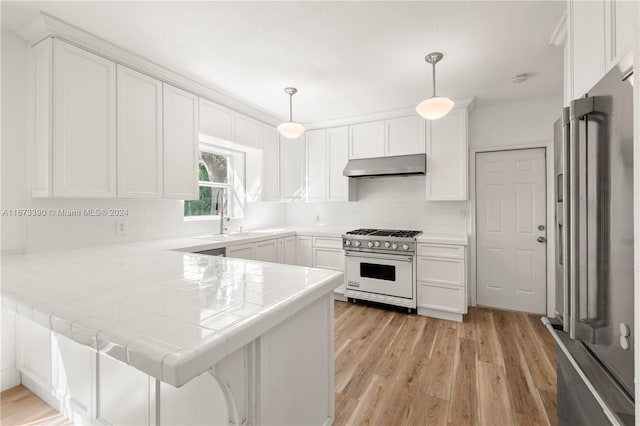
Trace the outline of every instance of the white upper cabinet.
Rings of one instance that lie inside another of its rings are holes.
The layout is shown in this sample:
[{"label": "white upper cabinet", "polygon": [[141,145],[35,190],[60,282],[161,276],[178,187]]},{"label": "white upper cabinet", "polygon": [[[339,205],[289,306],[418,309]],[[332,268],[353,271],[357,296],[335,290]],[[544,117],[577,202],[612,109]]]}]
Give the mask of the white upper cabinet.
[{"label": "white upper cabinet", "polygon": [[349,178],[343,176],[343,171],[348,161],[349,132],[347,126],[333,128],[327,129],[327,147],[328,169],[327,198],[330,201],[347,201],[349,194]]},{"label": "white upper cabinet", "polygon": [[236,114],[235,121],[235,142],[236,142],[245,146],[257,149],[262,149],[261,131],[262,123],[256,120],[240,114]]},{"label": "white upper cabinet", "polygon": [[233,141],[235,133],[234,129],[235,117],[235,112],[205,99],[199,97],[199,131],[204,134],[220,138],[229,141]]},{"label": "white upper cabinet", "polygon": [[47,197],[51,195],[51,175],[52,135],[51,130],[52,110],[50,106],[52,102],[52,80],[53,74],[52,55],[52,38],[44,40],[32,47],[30,59],[30,83],[34,94],[33,117],[33,144],[32,148],[35,159],[31,171],[32,197]]},{"label": "white upper cabinet", "polygon": [[262,197],[263,201],[278,201],[280,197],[279,192],[280,164],[280,151],[279,134],[275,127],[263,124],[262,129],[263,163],[264,162],[263,172],[264,180]]},{"label": "white upper cabinet", "polygon": [[306,135],[307,151],[307,200],[324,200],[327,196],[327,132],[325,129],[307,131]]},{"label": "white upper cabinet", "polygon": [[117,65],[117,144],[118,198],[153,198],[157,199],[163,197],[163,151],[162,128],[162,82],[126,67]]},{"label": "white upper cabinet", "polygon": [[305,165],[306,161],[305,148],[305,134],[295,139],[280,138],[280,192],[281,200],[305,200],[305,184],[306,176]]},{"label": "white upper cabinet", "polygon": [[350,125],[349,159],[381,157],[385,155],[385,125],[384,121],[374,121],[372,122]]},{"label": "white upper cabinet", "polygon": [[410,116],[391,119],[385,121],[386,131],[386,137],[385,156],[394,156],[414,154],[425,153],[426,145],[425,135],[426,121],[421,117],[417,115]]},{"label": "white upper cabinet", "polygon": [[467,149],[467,124],[468,112],[467,107],[454,109],[443,118],[429,122],[429,135],[427,142],[426,200],[467,200],[468,155]]},{"label": "white upper cabinet", "polygon": [[53,101],[53,197],[72,197],[115,198],[116,194],[116,63],[54,38]]},{"label": "white upper cabinet", "polygon": [[164,138],[164,198],[191,200],[199,198],[198,187],[198,97],[190,93],[167,84],[163,84],[163,104],[164,118],[163,122]]},{"label": "white upper cabinet", "polygon": [[638,19],[638,1],[628,0],[611,0],[605,3],[605,29],[608,23],[611,27],[607,32],[608,37],[607,44],[608,51],[607,54],[607,69],[618,63],[621,58],[633,49],[634,31],[637,31]]},{"label": "white upper cabinet", "polygon": [[573,99],[581,97],[594,86],[605,73],[605,21],[604,17],[605,7],[605,1],[573,1],[569,2],[571,18],[569,29],[571,29],[570,40],[572,53],[573,89]]}]

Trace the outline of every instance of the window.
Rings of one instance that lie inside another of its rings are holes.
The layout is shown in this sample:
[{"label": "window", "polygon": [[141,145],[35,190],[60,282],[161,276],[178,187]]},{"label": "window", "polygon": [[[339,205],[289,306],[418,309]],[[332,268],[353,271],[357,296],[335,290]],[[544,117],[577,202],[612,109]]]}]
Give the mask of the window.
[{"label": "window", "polygon": [[234,156],[230,153],[221,150],[217,150],[213,147],[203,144],[200,148],[198,167],[199,167],[199,199],[185,201],[184,206],[184,217],[193,217],[219,216],[223,208],[226,217],[232,216],[233,211],[234,188],[233,184],[234,176],[233,170]]}]

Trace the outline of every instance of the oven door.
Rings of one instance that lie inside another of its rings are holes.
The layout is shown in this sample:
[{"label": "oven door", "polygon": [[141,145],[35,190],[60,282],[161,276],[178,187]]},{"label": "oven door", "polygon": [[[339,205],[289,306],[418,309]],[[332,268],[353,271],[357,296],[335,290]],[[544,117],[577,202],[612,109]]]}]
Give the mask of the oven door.
[{"label": "oven door", "polygon": [[410,299],[414,298],[414,257],[406,255],[392,255],[372,253],[358,253],[346,252],[346,268],[347,290],[353,290]]}]

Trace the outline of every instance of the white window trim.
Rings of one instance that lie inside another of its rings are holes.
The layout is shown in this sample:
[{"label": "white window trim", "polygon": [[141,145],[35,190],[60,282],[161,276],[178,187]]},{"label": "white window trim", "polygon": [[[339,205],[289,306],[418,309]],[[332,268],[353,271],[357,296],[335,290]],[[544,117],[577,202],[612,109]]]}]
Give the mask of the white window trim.
[{"label": "white window trim", "polygon": [[[199,146],[198,153],[205,152],[227,156],[230,170],[227,183],[222,183],[202,181],[198,181],[198,188],[203,186],[215,188],[226,188],[227,192],[230,196],[227,200],[227,208],[232,210],[232,214],[237,212],[234,210],[239,210],[242,214],[235,214],[227,217],[231,219],[242,219],[244,208],[244,194],[239,198],[241,201],[237,209],[229,205],[233,199],[239,197],[234,197],[238,187],[235,176],[237,175],[233,171],[237,169],[236,163],[241,155],[243,156],[244,153],[234,151],[209,142],[200,141]],[[221,215],[216,215],[183,216],[184,222],[197,221],[220,220]]]}]

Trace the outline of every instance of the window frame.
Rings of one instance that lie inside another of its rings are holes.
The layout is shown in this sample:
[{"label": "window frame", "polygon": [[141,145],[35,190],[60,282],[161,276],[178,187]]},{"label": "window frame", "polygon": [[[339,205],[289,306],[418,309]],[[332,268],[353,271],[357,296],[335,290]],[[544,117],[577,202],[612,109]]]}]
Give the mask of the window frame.
[{"label": "window frame", "polygon": [[[225,217],[232,218],[242,218],[242,215],[236,215],[233,201],[237,187],[235,180],[236,173],[234,171],[236,167],[237,153],[231,150],[209,143],[200,141],[198,151],[198,169],[200,166],[200,153],[205,152],[226,157],[227,159],[227,183],[204,181],[198,180],[198,195],[201,187],[220,188],[225,189],[226,207]],[[184,221],[220,220],[221,214],[184,216],[184,207],[183,209],[183,217]],[[187,203],[189,200],[185,200]]]}]

